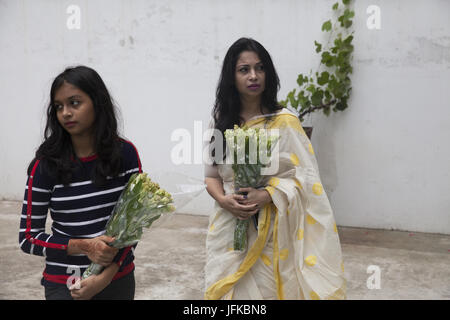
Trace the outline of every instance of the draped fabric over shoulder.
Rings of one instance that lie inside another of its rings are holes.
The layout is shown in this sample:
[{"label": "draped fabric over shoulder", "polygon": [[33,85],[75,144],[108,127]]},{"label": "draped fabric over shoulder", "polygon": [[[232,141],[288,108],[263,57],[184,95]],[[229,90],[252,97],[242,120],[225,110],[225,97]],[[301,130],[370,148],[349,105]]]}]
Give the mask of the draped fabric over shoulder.
[{"label": "draped fabric over shoulder", "polygon": [[[346,299],[346,283],[341,248],[333,212],[321,182],[317,163],[311,143],[305,133],[297,116],[286,108],[275,114],[254,117],[246,122],[246,126],[255,128],[278,129],[280,136],[278,152],[271,154],[279,160],[278,172],[267,177],[265,189],[271,194],[272,202],[259,211],[258,228],[251,222],[248,232],[248,249],[242,252],[233,250],[233,241],[236,218],[229,212],[215,204],[214,212],[210,215],[208,232],[206,241],[207,259],[205,270],[205,299]],[[232,164],[218,164],[218,172],[223,181],[225,194],[234,193]]]}]

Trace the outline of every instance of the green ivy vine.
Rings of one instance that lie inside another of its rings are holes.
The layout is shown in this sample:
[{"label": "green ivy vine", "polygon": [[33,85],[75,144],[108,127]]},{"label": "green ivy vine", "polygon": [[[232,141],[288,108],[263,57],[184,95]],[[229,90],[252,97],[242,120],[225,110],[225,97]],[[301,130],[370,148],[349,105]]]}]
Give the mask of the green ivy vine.
[{"label": "green ivy vine", "polygon": [[[312,69],[308,76],[303,74],[298,74],[297,83],[300,88],[295,88],[287,94],[286,99],[279,102],[285,107],[290,106],[298,111],[301,122],[307,114],[320,110],[328,116],[332,109],[334,112],[345,110],[348,106],[348,102],[352,88],[351,87],[351,80],[349,76],[352,72],[352,68],[351,61],[354,48],[352,44],[354,30],[350,33],[350,28],[353,24],[352,19],[356,13],[350,8],[351,0],[342,0],[342,6],[338,1],[331,7],[337,18],[333,25],[331,19],[324,22],[322,26],[322,31],[330,34],[327,45],[323,47],[321,43],[314,41],[316,53],[321,53],[321,60],[317,70],[313,76]],[[330,47],[330,42],[335,45]]]}]

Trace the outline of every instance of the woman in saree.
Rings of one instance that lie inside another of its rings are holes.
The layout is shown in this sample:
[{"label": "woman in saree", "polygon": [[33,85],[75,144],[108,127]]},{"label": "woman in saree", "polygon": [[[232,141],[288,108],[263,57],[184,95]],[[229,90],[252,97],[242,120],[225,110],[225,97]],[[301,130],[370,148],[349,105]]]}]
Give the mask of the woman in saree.
[{"label": "woman in saree", "polygon": [[[230,47],[225,57],[217,90],[210,128],[222,134],[235,125],[251,128],[277,129],[279,133],[278,146],[271,155],[271,159],[277,159],[279,169],[265,178],[264,188],[243,188],[235,190],[233,182],[233,170],[221,155],[227,152],[215,152],[220,148],[225,148],[224,140],[213,136],[210,141],[210,156],[205,166],[205,180],[207,192],[215,199],[215,210],[210,216],[206,242],[207,258],[205,269],[205,299],[346,299],[346,288],[341,249],[338,232],[330,204],[321,182],[313,148],[296,115],[277,103],[277,93],[279,89],[279,79],[270,56],[264,47],[253,39],[241,38]],[[243,251],[233,249],[234,231],[237,219],[249,219],[253,216],[257,217],[254,223],[250,223],[247,232],[247,249]]]}]

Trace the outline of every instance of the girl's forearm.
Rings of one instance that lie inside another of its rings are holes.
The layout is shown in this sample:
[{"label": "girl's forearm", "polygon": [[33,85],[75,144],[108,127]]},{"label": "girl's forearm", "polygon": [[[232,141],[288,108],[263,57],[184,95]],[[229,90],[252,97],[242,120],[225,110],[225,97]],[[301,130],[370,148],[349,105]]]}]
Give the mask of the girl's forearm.
[{"label": "girl's forearm", "polygon": [[70,239],[67,248],[67,254],[70,255],[81,254],[85,254],[89,251],[90,247],[90,246],[89,242],[84,239]]},{"label": "girl's forearm", "polygon": [[72,297],[75,299],[91,299],[95,295],[99,293],[108,286],[119,269],[119,267],[116,263],[112,263],[107,267],[98,275],[93,275],[85,279],[81,279],[81,286],[77,288],[77,287],[70,288]]},{"label": "girl's forearm", "polygon": [[104,269],[101,273],[96,276],[97,278],[96,280],[97,292],[100,292],[110,284],[113,278],[116,274],[118,272],[119,268],[118,264],[112,262],[109,266]]},{"label": "girl's forearm", "polygon": [[115,263],[111,263],[108,267],[105,268],[99,276],[101,276],[106,283],[107,286],[112,280],[115,275],[118,271],[119,269],[119,265]]}]

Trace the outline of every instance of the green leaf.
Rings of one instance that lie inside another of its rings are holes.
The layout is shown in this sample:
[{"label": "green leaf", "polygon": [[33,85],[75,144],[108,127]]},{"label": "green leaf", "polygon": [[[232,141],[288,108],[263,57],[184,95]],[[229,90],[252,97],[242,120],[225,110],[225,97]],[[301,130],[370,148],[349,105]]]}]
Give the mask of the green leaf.
[{"label": "green leaf", "polygon": [[324,64],[328,67],[333,67],[331,66],[335,65],[335,58],[334,56],[330,56],[332,57]]},{"label": "green leaf", "polygon": [[349,35],[348,37],[343,40],[343,43],[347,46],[349,46],[351,43],[353,39],[353,35]]},{"label": "green leaf", "polygon": [[354,11],[347,9],[346,9],[342,17],[342,20],[340,20],[341,24],[341,26],[343,26],[346,28],[350,27],[352,24],[351,18],[353,18],[355,14],[354,15]]},{"label": "green leaf", "polygon": [[355,14],[354,15],[354,11],[347,9],[346,9],[343,15],[341,15],[338,19],[338,20],[340,23],[341,27],[349,28],[352,24],[351,18],[353,18]]},{"label": "green leaf", "polygon": [[350,2],[350,0],[342,0],[342,1],[344,5],[348,5]]},{"label": "green leaf", "polygon": [[315,86],[316,85],[312,84],[310,85],[305,89],[308,91],[312,93],[313,95],[316,90]]},{"label": "green leaf", "polygon": [[324,92],[325,99],[324,103],[326,104],[330,102],[332,98],[332,96],[329,90],[330,89],[326,89]]},{"label": "green leaf", "polygon": [[308,81],[308,77],[304,76],[301,74],[299,74],[297,80],[297,84],[301,87],[304,83]]},{"label": "green leaf", "polygon": [[334,76],[333,74],[328,84],[328,88],[333,95],[334,96],[336,97],[335,91],[336,92],[338,85],[338,83],[335,78],[334,80]]},{"label": "green leaf", "polygon": [[341,37],[339,37],[335,39],[334,42],[336,48],[339,49],[342,47],[343,43]]},{"label": "green leaf", "polygon": [[337,10],[339,5],[339,4],[337,1],[333,6],[332,8],[333,10]]},{"label": "green leaf", "polygon": [[336,66],[340,67],[341,66],[345,67],[346,58],[345,53],[341,52],[340,52],[337,57],[335,61],[336,65]]},{"label": "green leaf", "polygon": [[317,79],[317,83],[322,86],[322,85],[326,85],[324,84],[328,83],[329,77],[329,73],[327,71],[323,71],[325,72],[322,72],[320,76]]},{"label": "green leaf", "polygon": [[329,55],[331,54],[327,51],[325,51],[322,53],[322,57],[321,62],[327,65],[328,67],[328,65],[333,59],[332,55]]},{"label": "green leaf", "polygon": [[330,31],[332,27],[332,25],[331,20],[327,20],[329,21],[324,22],[322,26],[322,31]]},{"label": "green leaf", "polygon": [[311,106],[311,102],[309,98],[310,97],[305,97],[304,99],[300,100],[301,108],[301,110],[304,110],[310,107]]},{"label": "green leaf", "polygon": [[333,93],[336,98],[341,99],[344,95],[346,91],[346,88],[344,83],[340,82],[338,82],[336,86],[337,87],[334,87]]},{"label": "green leaf", "polygon": [[313,93],[311,97],[311,103],[316,106],[318,106],[322,104],[323,95],[323,91],[320,89],[319,89]]},{"label": "green leaf", "polygon": [[322,48],[322,45],[316,41],[314,41],[314,43],[316,46],[316,53],[320,53]]},{"label": "green leaf", "polygon": [[348,107],[347,100],[346,98],[342,98],[336,105],[336,109],[341,111],[346,109]]},{"label": "green leaf", "polygon": [[295,93],[296,89],[292,90],[294,91],[289,92],[288,96],[287,97],[292,107],[297,108],[298,106],[298,101],[299,100],[295,99]]},{"label": "green leaf", "polygon": [[302,90],[298,93],[297,98],[299,100],[301,100],[307,97],[304,96],[304,92],[306,91]]},{"label": "green leaf", "polygon": [[309,101],[309,97],[307,97],[303,94],[306,93],[302,90],[303,91],[300,91],[297,97],[298,101],[302,108],[305,108]]},{"label": "green leaf", "polygon": [[343,42],[345,46],[345,47],[349,48],[347,47],[351,46],[351,43],[354,37],[352,36],[354,35],[349,35],[348,37],[343,40]]}]

